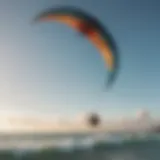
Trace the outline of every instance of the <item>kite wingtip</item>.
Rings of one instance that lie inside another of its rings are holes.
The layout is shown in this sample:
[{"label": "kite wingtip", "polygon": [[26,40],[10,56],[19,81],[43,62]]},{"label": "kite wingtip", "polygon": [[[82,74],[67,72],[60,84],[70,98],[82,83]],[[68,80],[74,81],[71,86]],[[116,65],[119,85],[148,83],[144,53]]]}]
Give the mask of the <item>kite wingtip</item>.
[{"label": "kite wingtip", "polygon": [[40,14],[35,17],[34,18],[33,20],[32,18],[31,24],[35,24],[35,23],[39,22],[42,17],[42,14]]},{"label": "kite wingtip", "polygon": [[36,23],[39,21],[39,16],[35,17],[31,22],[31,24],[35,24]]}]

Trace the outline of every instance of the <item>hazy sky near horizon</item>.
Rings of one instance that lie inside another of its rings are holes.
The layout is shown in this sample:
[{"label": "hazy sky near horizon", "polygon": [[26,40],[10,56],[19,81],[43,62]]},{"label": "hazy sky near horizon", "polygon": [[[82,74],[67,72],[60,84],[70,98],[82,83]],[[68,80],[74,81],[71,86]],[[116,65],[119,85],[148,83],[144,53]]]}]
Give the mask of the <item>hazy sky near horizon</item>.
[{"label": "hazy sky near horizon", "polygon": [[[97,111],[101,114],[107,117],[116,117],[117,115],[128,116],[135,114],[135,111],[141,108],[148,109],[154,116],[159,116],[160,112],[160,82],[160,53],[160,23],[159,19],[160,9],[160,2],[156,0],[102,0],[100,1],[90,0],[5,0],[0,0],[0,80],[0,112],[4,111],[9,114],[13,113],[49,115],[60,114],[67,116],[71,116],[82,112]],[[101,21],[113,34],[120,50],[121,66],[118,78],[112,90],[108,92],[104,92],[105,82],[107,72],[102,59],[96,49],[84,38],[70,28],[58,23],[32,24],[32,21],[39,12],[57,5],[71,5],[79,7],[89,12],[98,17]]]}]

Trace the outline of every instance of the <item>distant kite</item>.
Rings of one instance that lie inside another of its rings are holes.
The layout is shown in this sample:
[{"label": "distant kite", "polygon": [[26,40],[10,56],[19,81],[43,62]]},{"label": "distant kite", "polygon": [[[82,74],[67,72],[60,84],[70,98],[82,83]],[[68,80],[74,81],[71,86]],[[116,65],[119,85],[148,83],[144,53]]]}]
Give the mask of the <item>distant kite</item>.
[{"label": "distant kite", "polygon": [[107,84],[107,87],[110,87],[112,85],[116,78],[119,67],[119,61],[117,48],[112,36],[109,32],[109,31],[104,28],[97,18],[96,18],[85,12],[84,11],[74,7],[66,7],[62,6],[62,7],[53,8],[46,11],[42,13],[38,16],[35,18],[35,22],[40,21],[57,21],[65,24],[73,28],[84,35],[84,36],[88,38],[92,43],[100,52],[107,66],[109,73]]}]

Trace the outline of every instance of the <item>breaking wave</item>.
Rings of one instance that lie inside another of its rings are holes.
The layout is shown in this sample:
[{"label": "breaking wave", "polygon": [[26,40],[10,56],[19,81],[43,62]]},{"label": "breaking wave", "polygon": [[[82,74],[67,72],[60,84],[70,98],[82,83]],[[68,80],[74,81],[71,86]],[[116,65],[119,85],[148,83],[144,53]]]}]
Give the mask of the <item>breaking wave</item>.
[{"label": "breaking wave", "polygon": [[[89,155],[93,159],[97,160],[100,159],[117,160],[117,157],[119,160],[123,159],[132,160],[143,160],[143,157],[148,160],[149,156],[145,157],[150,151],[150,155],[154,156],[155,154],[159,156],[154,160],[159,160],[160,158],[159,147],[160,149],[160,136],[158,135],[147,136],[137,135],[135,136],[131,135],[113,135],[105,134],[103,135],[85,135],[87,136],[78,135],[62,136],[58,137],[53,135],[51,136],[43,136],[40,138],[27,137],[23,138],[23,136],[20,138],[11,138],[7,140],[7,137],[5,140],[1,140],[0,145],[0,159],[23,159],[28,160],[37,159],[41,160],[42,159],[72,159],[76,160],[77,159],[88,159]],[[155,158],[151,157],[149,160],[153,160]]]}]

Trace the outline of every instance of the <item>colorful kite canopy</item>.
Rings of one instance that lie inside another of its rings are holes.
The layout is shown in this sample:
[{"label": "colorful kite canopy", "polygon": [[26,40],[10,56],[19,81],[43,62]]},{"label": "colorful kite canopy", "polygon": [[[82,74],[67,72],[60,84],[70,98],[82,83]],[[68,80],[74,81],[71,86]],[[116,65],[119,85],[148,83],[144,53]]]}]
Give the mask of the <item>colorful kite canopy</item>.
[{"label": "colorful kite canopy", "polygon": [[97,18],[94,17],[82,10],[74,7],[65,7],[61,7],[53,8],[46,11],[42,13],[34,19],[36,20],[34,21],[40,21],[44,22],[47,21],[60,22],[65,24],[71,27],[81,33],[86,37],[87,37],[92,44],[99,50],[99,52],[102,56],[103,57],[109,72],[108,80],[107,82],[107,86],[110,87],[114,82],[116,78],[118,72],[119,66],[119,60],[117,48],[113,38],[110,32],[104,27],[102,25]]}]

